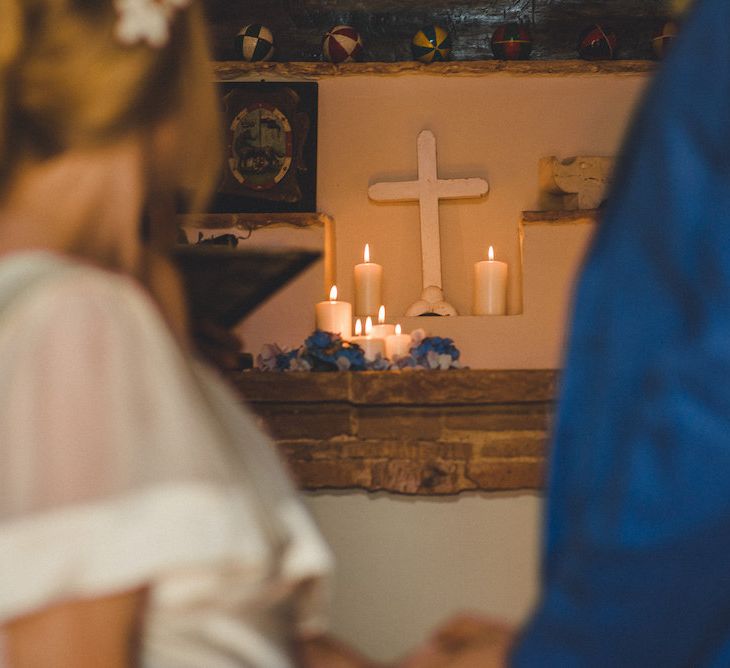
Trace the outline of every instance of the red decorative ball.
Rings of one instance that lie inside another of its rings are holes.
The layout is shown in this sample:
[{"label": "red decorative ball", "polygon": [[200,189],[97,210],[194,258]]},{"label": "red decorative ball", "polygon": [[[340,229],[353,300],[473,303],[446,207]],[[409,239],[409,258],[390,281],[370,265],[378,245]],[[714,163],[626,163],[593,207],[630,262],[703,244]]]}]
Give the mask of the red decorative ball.
[{"label": "red decorative ball", "polygon": [[533,41],[531,33],[527,24],[520,22],[513,22],[499,25],[496,29],[491,39],[491,47],[494,55],[497,59],[506,60],[523,60],[528,59],[532,51],[533,45]]},{"label": "red decorative ball", "polygon": [[652,45],[655,56],[659,59],[663,59],[671,45],[672,42],[678,33],[678,25],[673,21],[668,21],[661,26],[654,34],[652,41]]},{"label": "red decorative ball", "polygon": [[594,24],[584,29],[579,38],[578,45],[578,52],[581,57],[586,60],[610,60],[616,58],[617,40],[616,33],[612,30],[599,24]]},{"label": "red decorative ball", "polygon": [[333,28],[325,35],[322,47],[323,58],[328,61],[334,63],[343,63],[361,60],[364,53],[363,41],[359,33],[353,27],[345,25],[338,25]]}]

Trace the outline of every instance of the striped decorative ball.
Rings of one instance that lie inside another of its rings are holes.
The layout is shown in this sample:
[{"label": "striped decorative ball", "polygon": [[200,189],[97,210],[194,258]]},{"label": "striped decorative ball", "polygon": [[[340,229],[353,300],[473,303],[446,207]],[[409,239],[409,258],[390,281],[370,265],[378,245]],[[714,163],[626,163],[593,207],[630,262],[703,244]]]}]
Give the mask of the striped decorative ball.
[{"label": "striped decorative ball", "polygon": [[443,28],[436,25],[425,27],[417,32],[412,39],[411,48],[414,59],[424,63],[430,63],[438,61],[444,61],[448,59],[452,48],[452,40],[450,34]]},{"label": "striped decorative ball", "polygon": [[491,38],[491,46],[493,54],[497,59],[506,60],[523,60],[528,59],[532,51],[533,45],[533,40],[529,28],[526,24],[513,22],[498,26]]},{"label": "striped decorative ball", "polygon": [[268,61],[273,57],[275,48],[273,35],[269,28],[260,24],[251,24],[243,27],[238,34],[236,38],[236,49],[245,62],[255,62]]},{"label": "striped decorative ball", "polygon": [[594,24],[584,29],[579,38],[578,45],[578,52],[581,57],[586,60],[610,60],[616,58],[617,41],[617,37],[615,32],[599,24]]},{"label": "striped decorative ball", "polygon": [[322,48],[323,59],[333,63],[343,63],[362,60],[364,52],[363,41],[359,33],[353,27],[345,25],[338,25],[327,32],[324,38]]},{"label": "striped decorative ball", "polygon": [[672,42],[678,33],[678,25],[674,21],[670,21],[663,24],[659,30],[655,34],[652,39],[652,45],[655,56],[659,59],[663,59],[671,45]]}]

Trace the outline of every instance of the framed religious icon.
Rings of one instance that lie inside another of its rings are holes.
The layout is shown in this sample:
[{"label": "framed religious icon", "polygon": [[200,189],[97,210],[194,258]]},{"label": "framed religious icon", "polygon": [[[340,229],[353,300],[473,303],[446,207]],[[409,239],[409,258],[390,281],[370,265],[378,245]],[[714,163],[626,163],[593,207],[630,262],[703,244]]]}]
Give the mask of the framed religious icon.
[{"label": "framed religious icon", "polygon": [[317,166],[317,127],[318,83],[239,83],[222,84],[222,95],[225,130],[225,158],[220,183],[211,209],[213,213],[294,212],[316,212]]}]

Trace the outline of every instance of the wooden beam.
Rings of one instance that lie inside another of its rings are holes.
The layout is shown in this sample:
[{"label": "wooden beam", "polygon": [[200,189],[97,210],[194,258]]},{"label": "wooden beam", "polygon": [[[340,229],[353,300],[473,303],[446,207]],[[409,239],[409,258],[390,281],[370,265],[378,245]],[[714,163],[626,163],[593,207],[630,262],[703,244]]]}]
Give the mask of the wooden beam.
[{"label": "wooden beam", "polygon": [[[234,37],[245,23],[260,22],[269,26],[277,37],[278,60],[283,62],[312,61],[321,59],[321,40],[327,30],[337,24],[352,24],[364,36],[367,61],[398,62],[411,60],[410,41],[415,32],[426,25],[438,23],[450,31],[454,41],[453,60],[484,60],[492,57],[489,40],[496,26],[506,20],[532,19],[532,0],[250,0],[244,3],[228,0],[206,0],[217,59],[235,59]],[[602,22],[612,27],[619,35],[619,58],[648,59],[653,57],[650,40],[655,30],[670,13],[671,0],[610,0],[535,0],[534,46],[533,59],[563,59],[575,57],[579,32],[589,23]]]},{"label": "wooden beam", "polygon": [[238,61],[223,61],[214,63],[214,74],[219,81],[268,78],[285,79],[316,79],[345,76],[392,76],[409,75],[478,77],[502,74],[517,76],[565,76],[618,75],[641,75],[654,73],[658,63],[644,60],[632,60],[589,62],[581,60],[522,61],[512,62],[487,60],[478,61],[443,62],[427,65],[416,62],[377,63],[352,63],[337,65],[319,62],[265,63],[245,63]]}]

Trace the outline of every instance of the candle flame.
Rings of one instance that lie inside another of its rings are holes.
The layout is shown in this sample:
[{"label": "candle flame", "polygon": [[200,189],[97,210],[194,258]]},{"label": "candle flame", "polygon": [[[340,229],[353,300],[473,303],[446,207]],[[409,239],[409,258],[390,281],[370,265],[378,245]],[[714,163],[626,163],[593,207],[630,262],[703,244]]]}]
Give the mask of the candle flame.
[{"label": "candle flame", "polygon": [[337,301],[338,293],[338,291],[336,285],[333,285],[330,291],[330,301]]},{"label": "candle flame", "polygon": [[385,322],[385,306],[381,305],[378,312],[378,323],[380,324],[384,324]]},{"label": "candle flame", "polygon": [[489,261],[494,261],[495,257],[494,248],[490,244],[488,252],[488,257]]},{"label": "candle flame", "polygon": [[400,324],[396,324],[395,330],[395,334],[399,337],[402,333],[402,328]]},{"label": "candle flame", "polygon": [[366,263],[370,263],[371,259],[370,258],[370,249],[369,244],[365,244],[364,255],[364,262]]},{"label": "candle flame", "polygon": [[355,336],[361,336],[362,334],[362,323],[361,319],[357,319],[355,325]]},{"label": "candle flame", "polygon": [[366,336],[371,336],[373,326],[372,319],[369,315],[366,319],[365,328],[365,332]]}]

